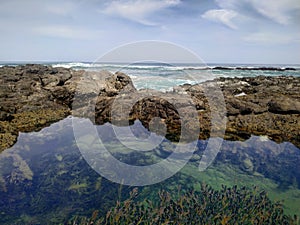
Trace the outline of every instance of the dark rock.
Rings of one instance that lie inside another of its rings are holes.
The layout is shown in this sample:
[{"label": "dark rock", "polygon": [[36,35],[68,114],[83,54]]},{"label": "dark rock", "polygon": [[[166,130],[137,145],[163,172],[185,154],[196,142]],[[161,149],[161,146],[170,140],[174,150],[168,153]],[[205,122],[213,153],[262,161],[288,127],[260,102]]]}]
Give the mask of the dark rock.
[{"label": "dark rock", "polygon": [[295,68],[287,68],[271,67],[238,67],[235,69],[240,70],[254,70],[269,71],[280,71],[291,70],[295,70]]},{"label": "dark rock", "polygon": [[[300,145],[300,109],[300,78],[284,76],[280,77],[274,77],[256,76],[258,77],[234,78],[221,78],[205,82],[202,85],[210,86],[214,83],[218,83],[223,92],[226,104],[227,122],[227,126],[225,136],[226,139],[235,140],[244,140],[249,138],[251,134],[258,135],[266,135],[273,140],[277,142],[289,141],[299,147]],[[209,119],[209,106],[205,100],[205,94],[198,88],[198,84],[184,89],[195,98],[195,102],[204,101],[205,105],[200,115],[200,120],[204,118]]]},{"label": "dark rock", "polygon": [[285,70],[296,71],[296,69],[294,68],[289,67],[285,68]]},{"label": "dark rock", "polygon": [[[159,134],[165,123],[167,132],[166,137],[173,141],[178,141],[183,130],[186,135],[184,140],[194,140],[194,134],[200,134],[195,138],[206,139],[211,136],[212,122],[212,112],[217,112],[222,121],[227,114],[227,123],[225,139],[236,140],[244,140],[253,135],[265,135],[278,142],[289,141],[300,147],[300,78],[294,77],[267,77],[263,76],[240,78],[221,78],[195,85],[184,85],[174,88],[173,92],[162,94],[153,90],[137,91],[130,78],[126,74],[119,72],[113,74],[107,71],[94,72],[90,71],[79,71],[63,68],[53,68],[49,66],[37,65],[24,65],[15,67],[4,66],[0,68],[0,151],[15,143],[19,131],[28,132],[38,130],[54,122],[64,118],[71,113],[75,116],[86,117],[98,124],[112,121],[117,125],[124,125],[139,120],[147,128]],[[205,95],[207,89],[212,96],[220,94],[219,86],[224,96],[224,101],[218,98],[213,98],[213,105]],[[216,135],[222,135],[222,125],[217,123],[214,129]],[[220,112],[216,109],[223,107],[225,112]],[[258,68],[262,70],[273,70],[273,68]],[[200,132],[196,128],[200,122]],[[245,160],[246,170],[249,162]]]},{"label": "dark rock", "polygon": [[269,111],[273,113],[284,114],[300,114],[300,102],[295,99],[285,97],[281,97],[279,98],[270,100],[268,104]]},{"label": "dark rock", "polygon": [[13,116],[9,113],[2,111],[0,111],[0,121],[11,121],[13,118]]},{"label": "dark rock", "polygon": [[218,66],[217,67],[213,67],[213,70],[233,70],[233,68],[228,67],[224,67]]}]

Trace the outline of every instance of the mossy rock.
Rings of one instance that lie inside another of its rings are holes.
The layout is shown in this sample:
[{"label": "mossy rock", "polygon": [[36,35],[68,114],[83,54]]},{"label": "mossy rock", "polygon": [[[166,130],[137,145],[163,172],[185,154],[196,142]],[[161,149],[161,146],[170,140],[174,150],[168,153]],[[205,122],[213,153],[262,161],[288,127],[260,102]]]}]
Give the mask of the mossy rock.
[{"label": "mossy rock", "polygon": [[0,152],[12,146],[17,140],[17,135],[15,135],[11,133],[0,133]]},{"label": "mossy rock", "polygon": [[27,132],[38,131],[45,127],[50,125],[53,123],[65,118],[70,114],[70,110],[66,108],[60,109],[44,109],[33,111],[29,111],[13,114],[13,120],[9,121],[0,121],[0,152],[12,146],[17,141],[18,133],[21,132]]}]

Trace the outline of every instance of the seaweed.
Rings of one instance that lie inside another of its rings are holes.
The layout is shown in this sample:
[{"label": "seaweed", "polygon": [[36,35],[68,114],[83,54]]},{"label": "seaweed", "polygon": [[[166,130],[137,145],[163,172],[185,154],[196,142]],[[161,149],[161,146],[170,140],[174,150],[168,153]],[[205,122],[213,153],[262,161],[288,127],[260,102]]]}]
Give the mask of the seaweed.
[{"label": "seaweed", "polygon": [[[39,133],[20,134],[18,143],[12,148],[0,153],[0,204],[0,224],[62,224],[68,220],[78,223],[85,219],[85,224],[91,222],[105,224],[107,212],[115,205],[121,213],[125,202],[134,187],[116,184],[102,177],[89,166],[80,153],[76,145],[72,131],[70,118],[50,126]],[[249,201],[264,189],[268,192],[268,198],[273,201],[284,200],[278,208],[276,213],[283,216],[296,214],[300,216],[299,206],[300,192],[299,185],[300,179],[299,160],[300,154],[299,149],[289,143],[277,144],[267,139],[262,142],[261,137],[253,137],[245,142],[234,142],[224,141],[223,146],[214,163],[205,172],[199,172],[198,168],[199,162],[207,145],[207,141],[199,141],[196,151],[191,160],[182,170],[163,182],[140,188],[138,194],[131,200],[130,205],[137,210],[157,210],[162,201],[158,193],[169,193],[171,199],[178,205],[177,201],[181,198],[185,200],[190,198],[190,189],[197,198],[198,204],[203,204],[203,182],[216,189],[208,192],[216,196],[205,202],[214,201],[207,210],[210,214],[216,216],[215,220],[220,224],[234,224],[236,213],[248,215],[253,211],[231,211],[233,215],[218,214],[226,211],[216,201],[221,198],[217,192],[225,192],[221,184],[231,187],[237,183],[239,191],[244,185],[250,188],[255,184],[258,188],[248,197]],[[174,147],[172,142],[164,141],[151,152],[128,151],[119,143],[107,136],[107,147],[112,155],[121,161],[130,165],[143,166],[155,163],[168,157]],[[96,219],[87,218],[94,210],[98,210]],[[151,214],[139,218],[141,224],[148,224],[142,221]],[[106,128],[102,126],[104,134],[108,133]],[[195,208],[196,206],[193,202],[190,206]],[[167,203],[173,207],[174,203]],[[170,219],[176,218],[176,214]],[[249,210],[251,205],[248,202]],[[281,209],[285,209],[282,214]],[[253,205],[258,204],[254,201]],[[98,219],[102,218],[102,222]]]},{"label": "seaweed", "polygon": [[206,184],[202,184],[199,192],[193,191],[189,191],[176,195],[172,195],[169,191],[162,190],[158,192],[159,201],[153,201],[147,198],[140,201],[136,201],[138,194],[138,189],[134,188],[130,193],[130,197],[122,202],[118,201],[114,207],[107,212],[105,216],[97,218],[97,211],[88,219],[85,217],[75,219],[66,223],[67,224],[89,225],[92,224],[104,224],[109,225],[116,224],[141,224],[145,225],[160,224],[240,224],[289,224],[293,225],[299,224],[299,219],[296,215],[292,217],[284,214],[283,207],[280,202],[272,202],[265,191],[261,191],[256,188],[254,190],[244,187],[239,188],[235,185],[231,187],[222,186],[222,190],[216,190]]}]

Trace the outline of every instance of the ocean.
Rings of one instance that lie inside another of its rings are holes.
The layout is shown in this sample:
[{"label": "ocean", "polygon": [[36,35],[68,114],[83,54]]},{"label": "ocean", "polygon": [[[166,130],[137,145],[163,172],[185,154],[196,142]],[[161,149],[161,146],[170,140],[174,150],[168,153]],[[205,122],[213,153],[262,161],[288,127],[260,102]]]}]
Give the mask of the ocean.
[{"label": "ocean", "polygon": [[147,62],[148,63],[136,63],[132,64],[120,63],[110,63],[74,62],[6,62],[0,63],[0,67],[6,65],[14,66],[29,63],[36,63],[48,65],[55,67],[71,68],[77,70],[98,71],[103,70],[107,70],[113,73],[119,71],[123,72],[130,76],[134,84],[137,89],[145,89],[143,88],[153,89],[161,91],[171,91],[174,86],[185,84],[193,84],[202,82],[220,77],[251,77],[263,75],[264,76],[295,76],[300,77],[300,64],[223,64],[219,63],[203,64],[189,64],[177,63],[171,64]]}]

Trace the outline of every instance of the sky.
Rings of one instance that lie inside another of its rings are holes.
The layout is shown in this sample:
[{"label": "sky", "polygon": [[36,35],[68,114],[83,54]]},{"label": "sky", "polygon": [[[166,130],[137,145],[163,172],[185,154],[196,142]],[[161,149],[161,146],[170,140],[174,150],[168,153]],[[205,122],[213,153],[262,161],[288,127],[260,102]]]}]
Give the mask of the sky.
[{"label": "sky", "polygon": [[[119,46],[146,40],[153,40],[172,43],[188,49],[208,63],[227,63],[300,64],[300,0],[126,0],[122,1],[88,0],[0,0],[0,61],[94,61]],[[128,55],[129,62],[133,52]]]}]

